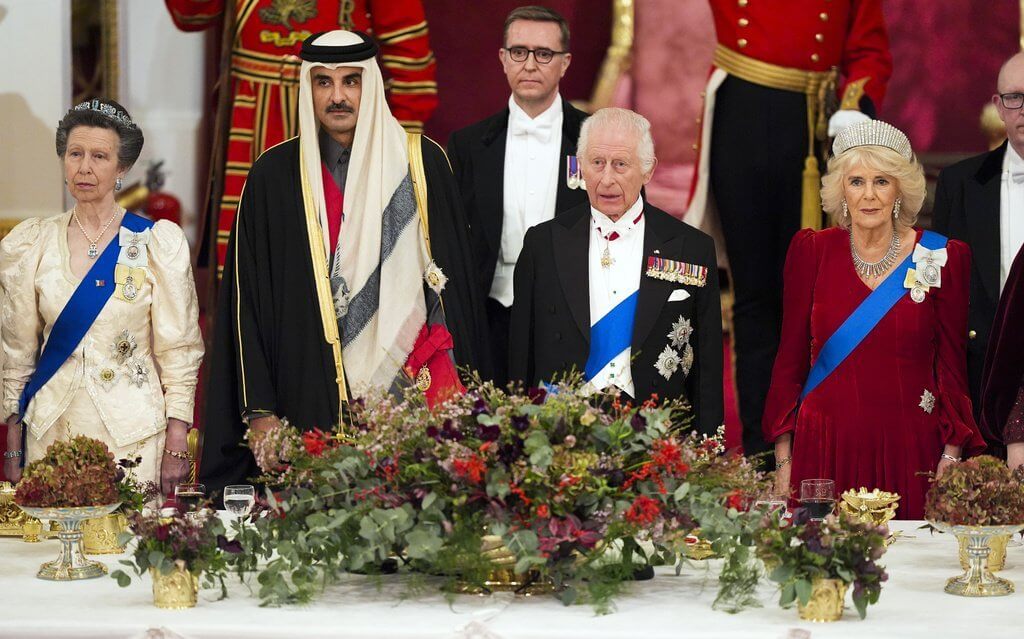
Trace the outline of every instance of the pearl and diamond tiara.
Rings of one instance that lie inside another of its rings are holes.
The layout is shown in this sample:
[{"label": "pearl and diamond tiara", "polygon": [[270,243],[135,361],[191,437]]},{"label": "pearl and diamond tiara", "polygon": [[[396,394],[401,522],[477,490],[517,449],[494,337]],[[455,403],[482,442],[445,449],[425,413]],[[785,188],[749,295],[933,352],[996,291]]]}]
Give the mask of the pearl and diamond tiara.
[{"label": "pearl and diamond tiara", "polygon": [[837,156],[852,148],[864,146],[881,146],[891,149],[908,161],[913,160],[913,152],[908,138],[903,132],[888,123],[878,120],[871,120],[850,126],[842,130],[836,137],[833,143],[833,154]]}]

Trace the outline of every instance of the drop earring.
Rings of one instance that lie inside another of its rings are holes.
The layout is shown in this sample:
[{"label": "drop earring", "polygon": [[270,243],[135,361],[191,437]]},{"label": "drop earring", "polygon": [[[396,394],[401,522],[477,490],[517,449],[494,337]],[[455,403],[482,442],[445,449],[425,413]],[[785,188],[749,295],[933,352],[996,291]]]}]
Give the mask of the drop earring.
[{"label": "drop earring", "polygon": [[120,191],[122,188],[122,179],[121,177],[117,177],[115,183],[114,191]]},{"label": "drop earring", "polygon": [[842,208],[842,215],[844,220],[848,218],[849,217],[848,206],[847,201],[844,199],[841,206]]},{"label": "drop earring", "polygon": [[899,221],[899,215],[901,207],[901,199],[897,198],[894,203],[893,210],[893,214],[894,220]]}]

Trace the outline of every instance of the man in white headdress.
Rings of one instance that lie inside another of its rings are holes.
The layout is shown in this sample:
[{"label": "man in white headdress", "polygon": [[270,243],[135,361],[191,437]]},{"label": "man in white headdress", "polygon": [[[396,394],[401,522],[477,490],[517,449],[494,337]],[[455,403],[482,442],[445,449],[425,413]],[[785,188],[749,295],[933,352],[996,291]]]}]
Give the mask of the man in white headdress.
[{"label": "man in white headdress", "polygon": [[406,133],[387,107],[381,74],[376,62],[377,44],[360,32],[334,31],[311,36],[303,43],[299,98],[299,136],[267,150],[254,164],[247,179],[229,244],[219,302],[211,364],[202,477],[211,491],[256,473],[251,453],[239,445],[246,428],[264,432],[285,418],[300,429],[328,428],[342,420],[344,403],[374,387],[397,391],[414,383],[432,403],[461,388],[454,365],[478,366],[474,356],[484,330],[468,254],[467,226],[447,159],[439,146],[424,136]]}]

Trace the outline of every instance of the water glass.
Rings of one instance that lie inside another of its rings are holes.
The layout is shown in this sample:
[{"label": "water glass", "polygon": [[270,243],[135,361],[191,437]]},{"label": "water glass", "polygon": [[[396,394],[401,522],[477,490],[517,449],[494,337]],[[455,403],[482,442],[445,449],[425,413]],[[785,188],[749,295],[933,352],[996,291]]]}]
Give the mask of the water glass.
[{"label": "water glass", "polygon": [[225,508],[228,512],[237,517],[243,518],[249,515],[255,503],[255,490],[253,485],[230,485],[224,488],[223,500]]}]

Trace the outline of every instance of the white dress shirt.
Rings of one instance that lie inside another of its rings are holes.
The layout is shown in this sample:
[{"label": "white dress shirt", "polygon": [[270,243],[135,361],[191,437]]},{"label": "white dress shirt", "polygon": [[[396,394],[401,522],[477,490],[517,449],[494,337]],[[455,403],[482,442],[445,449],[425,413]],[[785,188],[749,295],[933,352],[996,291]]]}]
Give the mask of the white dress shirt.
[{"label": "white dress shirt", "polygon": [[999,282],[1001,291],[1005,283],[1013,261],[1024,242],[1024,161],[1016,151],[1012,145],[1008,144],[1004,155],[1002,176],[1000,214],[1000,273]]},{"label": "white dress shirt", "polygon": [[503,222],[499,254],[489,296],[508,308],[513,304],[513,275],[516,262],[522,249],[525,233],[531,227],[554,217],[555,212],[563,120],[561,96],[557,95],[551,106],[535,118],[531,118],[509,97],[509,116],[504,163],[503,190]]},{"label": "white dress shirt", "polygon": [[[606,314],[639,289],[643,268],[643,251],[645,223],[642,197],[637,200],[615,223],[597,209],[591,207],[591,229],[589,247],[589,293],[591,326],[595,324]],[[631,373],[631,348],[627,347],[607,364],[589,383],[597,390],[613,386],[634,397],[634,386]],[[606,266],[601,262],[606,250],[611,262]]]}]

